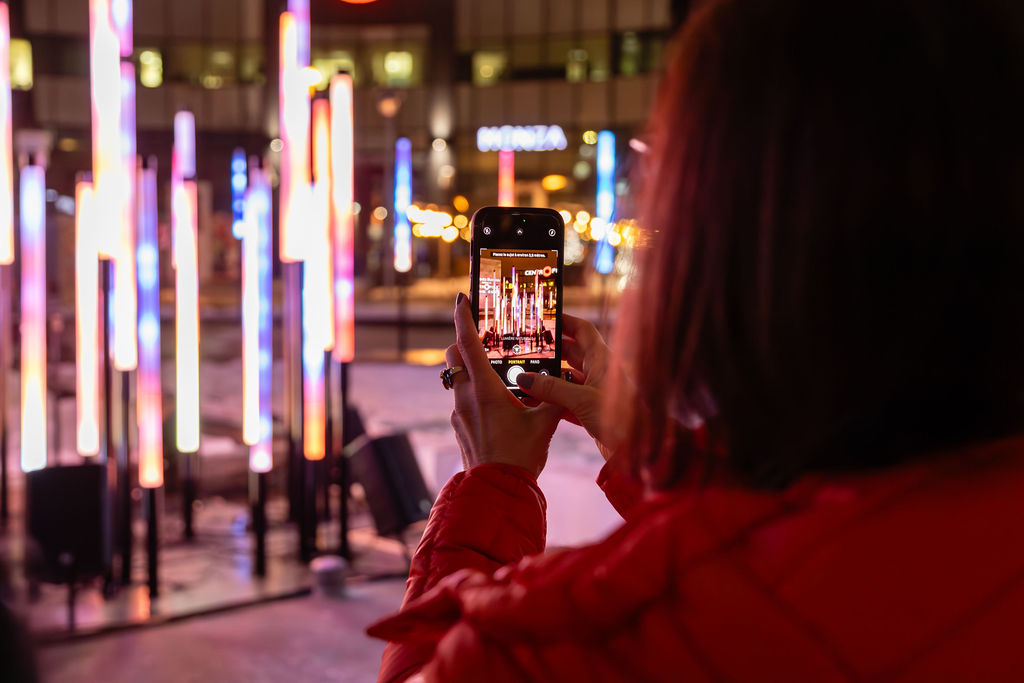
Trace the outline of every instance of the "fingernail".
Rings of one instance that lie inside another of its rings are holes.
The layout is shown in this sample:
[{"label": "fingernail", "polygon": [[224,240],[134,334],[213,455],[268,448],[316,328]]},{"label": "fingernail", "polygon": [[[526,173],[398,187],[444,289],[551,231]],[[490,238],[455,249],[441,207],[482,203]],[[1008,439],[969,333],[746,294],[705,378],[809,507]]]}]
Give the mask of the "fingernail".
[{"label": "fingernail", "polygon": [[457,296],[456,303],[456,307],[457,307],[463,303],[463,301],[467,298],[465,294],[461,292],[459,292]]},{"label": "fingernail", "polygon": [[517,375],[516,380],[518,386],[525,389],[530,389],[534,381],[534,375],[531,373],[524,372]]}]

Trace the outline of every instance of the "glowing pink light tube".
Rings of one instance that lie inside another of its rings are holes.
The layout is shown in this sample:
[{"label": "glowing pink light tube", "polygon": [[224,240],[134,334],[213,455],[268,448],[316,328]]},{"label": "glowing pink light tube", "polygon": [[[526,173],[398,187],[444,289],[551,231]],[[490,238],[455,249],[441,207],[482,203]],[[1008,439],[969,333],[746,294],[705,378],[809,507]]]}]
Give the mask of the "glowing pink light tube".
[{"label": "glowing pink light tube", "polygon": [[98,455],[100,446],[99,433],[99,373],[100,367],[99,342],[98,227],[95,223],[92,182],[78,182],[76,186],[75,246],[76,348],[76,440],[78,453],[84,456]]},{"label": "glowing pink light tube", "polygon": [[0,266],[12,263],[14,259],[13,165],[13,143],[9,48],[10,48],[9,11],[7,4],[0,1]]},{"label": "glowing pink light tube", "polygon": [[21,469],[26,472],[41,469],[47,464],[47,425],[46,402],[47,387],[46,366],[46,246],[45,223],[45,172],[42,166],[30,165],[22,168],[20,179],[21,294],[21,422],[20,426],[21,452]]},{"label": "glowing pink light tube", "polygon": [[[250,442],[250,469],[255,472],[268,472],[272,467],[272,340],[273,331],[272,308],[273,291],[272,278],[272,246],[271,191],[266,172],[253,160],[250,166],[250,179],[246,202],[245,233],[243,237],[243,321],[244,335],[243,362],[251,365],[244,370],[246,403],[243,431],[253,438]],[[251,347],[256,347],[256,352],[252,354]],[[255,425],[247,421],[255,419]],[[254,391],[252,381],[257,385]],[[255,434],[250,433],[256,426]]]},{"label": "glowing pink light tube", "polygon": [[334,342],[333,357],[340,362],[351,362],[354,357],[354,220],[352,208],[354,196],[353,175],[354,151],[352,78],[346,74],[339,74],[332,79],[330,86],[331,125],[330,130],[331,147],[332,191],[331,204],[333,216],[333,250]]},{"label": "glowing pink light tube", "polygon": [[175,145],[172,157],[172,241],[173,259],[176,272],[175,290],[176,296],[176,440],[179,453],[197,452],[200,440],[199,413],[199,328],[197,242],[197,188],[195,180],[184,171],[195,171],[195,139],[187,137],[190,132],[194,137],[194,118],[190,112],[180,111],[175,116]]},{"label": "glowing pink light tube", "polygon": [[286,262],[302,261],[307,245],[305,234],[308,223],[308,206],[310,202],[310,106],[308,76],[304,73],[300,55],[300,27],[295,15],[285,11],[280,18],[280,72],[279,105],[280,131],[282,143],[280,197],[280,259]]},{"label": "glowing pink light tube", "polygon": [[498,160],[499,167],[498,172],[498,206],[512,206],[515,204],[514,179],[514,151],[510,150],[500,150]]},{"label": "glowing pink light tube", "polygon": [[134,66],[125,60],[120,66],[120,163],[114,180],[118,183],[117,197],[119,201],[117,249],[115,253],[113,291],[114,313],[114,367],[121,371],[128,371],[137,367],[138,357],[137,327],[138,323],[136,263],[136,213],[135,204],[136,182],[135,77]]},{"label": "glowing pink light tube", "polygon": [[111,23],[119,42],[120,50],[120,56],[126,58],[131,57],[133,53],[133,0],[109,0]]},{"label": "glowing pink light tube", "polygon": [[159,251],[157,233],[157,169],[153,163],[138,173],[138,237],[137,244],[138,302],[139,306],[138,327],[139,350],[137,392],[137,411],[139,467],[139,484],[145,488],[155,488],[163,485],[163,421],[161,375],[161,351],[159,269]]}]

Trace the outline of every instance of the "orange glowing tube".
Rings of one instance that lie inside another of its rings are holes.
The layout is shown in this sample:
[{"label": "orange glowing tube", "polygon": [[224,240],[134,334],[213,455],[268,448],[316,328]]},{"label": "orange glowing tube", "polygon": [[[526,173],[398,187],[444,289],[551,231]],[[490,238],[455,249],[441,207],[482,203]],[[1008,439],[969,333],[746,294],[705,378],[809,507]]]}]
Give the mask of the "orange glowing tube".
[{"label": "orange glowing tube", "polygon": [[498,165],[499,163],[498,192],[498,206],[514,206],[515,202],[514,182],[514,151],[510,149],[507,150],[503,149],[499,151]]},{"label": "orange glowing tube", "polygon": [[76,186],[75,248],[76,278],[76,402],[77,410],[76,435],[77,451],[85,457],[99,454],[99,317],[98,256],[98,227],[95,223],[94,214],[93,187],[91,182],[78,182]]},{"label": "orange glowing tube", "polygon": [[310,187],[310,102],[308,80],[300,60],[299,27],[294,14],[285,11],[280,17],[280,73],[279,102],[280,133],[283,144],[280,175],[280,259],[286,262],[302,261],[307,245],[304,234],[308,225],[308,210]]},{"label": "orange glowing tube", "polygon": [[332,120],[330,125],[332,184],[333,263],[332,282],[334,305],[334,340],[333,357],[340,362],[351,362],[354,357],[354,290],[353,221],[352,206],[354,193],[353,186],[353,164],[354,152],[352,78],[345,73],[333,77],[330,86],[330,108]]},{"label": "orange glowing tube", "polygon": [[0,2],[0,265],[12,264],[14,257],[13,166],[12,104],[11,96],[9,50],[10,44],[9,19],[9,10],[6,3]]},{"label": "orange glowing tube", "polygon": [[176,297],[176,439],[179,453],[197,452],[200,440],[199,413],[199,324],[197,256],[197,185],[193,177],[195,166],[195,139],[188,136],[194,129],[193,115],[185,110],[175,114],[175,146],[172,158],[172,241],[173,257],[176,273],[175,289]]},{"label": "orange glowing tube", "polygon": [[138,448],[139,456],[139,484],[145,488],[155,488],[163,485],[163,422],[161,376],[161,346],[159,298],[159,251],[157,237],[157,171],[153,163],[138,173],[138,236],[137,245],[138,301],[139,305],[138,328],[139,349],[137,401]]},{"label": "orange glowing tube", "polygon": [[334,300],[331,290],[333,279],[333,254],[331,196],[332,168],[330,154],[330,102],[326,99],[320,98],[313,101],[313,194],[311,247],[307,258],[317,261],[320,271],[317,276],[323,287],[323,294],[318,307],[316,323],[319,329],[316,333],[323,340],[325,352],[331,350],[335,344],[334,325]]},{"label": "orange glowing tube", "polygon": [[41,469],[46,465],[47,451],[46,302],[45,172],[42,166],[30,165],[22,168],[20,179],[21,311],[20,341],[21,355],[21,417],[20,430],[21,469],[26,472]]}]

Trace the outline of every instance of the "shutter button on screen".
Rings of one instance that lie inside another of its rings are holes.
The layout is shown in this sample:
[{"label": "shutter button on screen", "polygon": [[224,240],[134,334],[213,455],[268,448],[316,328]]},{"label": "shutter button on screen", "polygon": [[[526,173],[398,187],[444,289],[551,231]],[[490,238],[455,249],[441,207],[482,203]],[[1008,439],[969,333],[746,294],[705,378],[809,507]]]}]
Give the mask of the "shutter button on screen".
[{"label": "shutter button on screen", "polygon": [[516,380],[517,376],[523,373],[524,369],[518,365],[513,365],[507,372],[506,376],[508,380],[511,385],[517,385]]}]

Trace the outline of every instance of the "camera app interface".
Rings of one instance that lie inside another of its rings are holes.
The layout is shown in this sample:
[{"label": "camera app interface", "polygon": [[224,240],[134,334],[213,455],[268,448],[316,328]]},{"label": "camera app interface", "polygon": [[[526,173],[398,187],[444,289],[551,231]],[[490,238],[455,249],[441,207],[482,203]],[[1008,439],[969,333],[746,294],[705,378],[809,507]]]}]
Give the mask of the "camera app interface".
[{"label": "camera app interface", "polygon": [[556,341],[560,332],[556,327],[558,304],[558,252],[554,250],[516,249],[480,249],[478,328],[490,362],[499,371],[508,386],[515,387],[515,375],[523,371],[552,373],[557,371],[557,354]]}]

